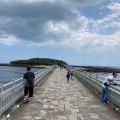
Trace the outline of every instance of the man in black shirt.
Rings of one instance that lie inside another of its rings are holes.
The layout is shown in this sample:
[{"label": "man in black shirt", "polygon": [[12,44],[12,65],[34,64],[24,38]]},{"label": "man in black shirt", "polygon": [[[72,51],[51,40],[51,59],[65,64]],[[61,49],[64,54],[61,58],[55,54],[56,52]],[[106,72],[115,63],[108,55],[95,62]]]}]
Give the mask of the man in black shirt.
[{"label": "man in black shirt", "polygon": [[24,95],[24,101],[25,101],[29,102],[28,95],[29,92],[29,97],[33,97],[33,93],[34,83],[35,76],[33,72],[31,72],[31,67],[27,67],[27,72],[24,74],[23,79]]}]

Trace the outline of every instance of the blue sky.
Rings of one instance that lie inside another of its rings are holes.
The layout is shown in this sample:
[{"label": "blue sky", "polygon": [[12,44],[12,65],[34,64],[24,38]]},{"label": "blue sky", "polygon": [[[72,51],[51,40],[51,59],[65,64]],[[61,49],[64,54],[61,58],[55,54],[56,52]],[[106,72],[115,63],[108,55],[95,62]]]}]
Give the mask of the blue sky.
[{"label": "blue sky", "polygon": [[25,1],[17,0],[1,0],[0,3],[0,63],[9,63],[10,61],[17,60],[35,58],[48,58],[62,60],[66,61],[68,64],[75,65],[103,66],[120,66],[120,11],[120,0],[59,0],[61,1],[55,0],[23,0]]}]

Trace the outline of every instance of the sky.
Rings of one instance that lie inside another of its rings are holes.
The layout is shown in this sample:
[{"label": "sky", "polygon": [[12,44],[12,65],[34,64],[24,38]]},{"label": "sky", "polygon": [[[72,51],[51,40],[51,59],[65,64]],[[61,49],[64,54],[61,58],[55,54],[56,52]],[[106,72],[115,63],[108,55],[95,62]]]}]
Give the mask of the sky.
[{"label": "sky", "polygon": [[0,0],[0,63],[8,63],[15,60],[23,60],[33,58],[48,58],[62,60],[66,62],[71,65],[96,66],[115,66],[120,67],[120,0]]}]

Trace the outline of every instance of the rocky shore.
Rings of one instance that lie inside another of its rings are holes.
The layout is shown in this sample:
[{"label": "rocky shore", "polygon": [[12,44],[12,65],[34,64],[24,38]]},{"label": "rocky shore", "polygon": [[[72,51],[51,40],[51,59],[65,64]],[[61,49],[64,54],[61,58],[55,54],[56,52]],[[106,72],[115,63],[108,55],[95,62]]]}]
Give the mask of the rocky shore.
[{"label": "rocky shore", "polygon": [[30,65],[18,64],[0,64],[0,66],[6,66],[19,67],[28,67],[29,66],[33,68],[45,68],[50,66],[42,65]]},{"label": "rocky shore", "polygon": [[110,73],[115,72],[120,73],[120,69],[115,68],[111,67],[102,67],[88,66],[74,66],[75,68],[79,70],[83,70],[89,72],[106,72]]}]

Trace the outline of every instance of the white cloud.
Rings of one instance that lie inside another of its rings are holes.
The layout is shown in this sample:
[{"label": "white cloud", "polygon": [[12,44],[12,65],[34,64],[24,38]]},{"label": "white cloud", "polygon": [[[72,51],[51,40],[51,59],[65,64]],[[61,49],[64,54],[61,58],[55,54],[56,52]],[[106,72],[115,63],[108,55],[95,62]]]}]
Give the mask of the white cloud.
[{"label": "white cloud", "polygon": [[78,32],[80,33],[75,33],[70,36],[66,38],[65,37],[60,41],[50,40],[45,42],[39,43],[34,43],[36,42],[32,43],[34,42],[29,43],[30,46],[39,46],[37,47],[45,46],[67,46],[77,49],[78,51],[91,52],[95,52],[97,53],[98,51],[101,52],[108,50],[112,50],[117,52],[119,50],[120,42],[120,32],[116,33],[113,35],[102,35],[94,33],[84,32]]},{"label": "white cloud", "polygon": [[120,9],[120,3],[110,2],[112,3],[110,3],[105,7],[106,6],[102,7],[103,9],[103,11],[108,11],[106,15],[104,15],[104,17],[100,19],[96,20],[91,19],[90,22],[91,27],[92,25],[92,30],[97,33],[102,34],[109,35],[114,34],[120,30],[120,11],[119,13]]},{"label": "white cloud", "polygon": [[[93,33],[83,32],[85,33],[81,33],[74,35],[76,36],[71,37],[71,39],[67,42],[70,43],[73,44],[71,45],[77,48],[78,49],[82,50],[82,48],[84,48],[83,50],[88,50],[90,47],[92,51],[93,50],[95,49],[93,48],[102,48],[101,51],[107,49],[109,49],[113,47],[117,47],[120,48],[117,46],[120,46],[120,39],[119,41],[120,32],[116,34],[112,35],[102,35],[94,33]],[[67,44],[69,45],[71,44]]]},{"label": "white cloud", "polygon": [[18,38],[13,35],[0,34],[0,43],[6,45],[11,45],[20,44],[20,40],[18,40]]},{"label": "white cloud", "polygon": [[108,4],[107,8],[111,10],[111,12],[115,13],[120,14],[120,3],[117,3],[113,2],[109,4]]}]

